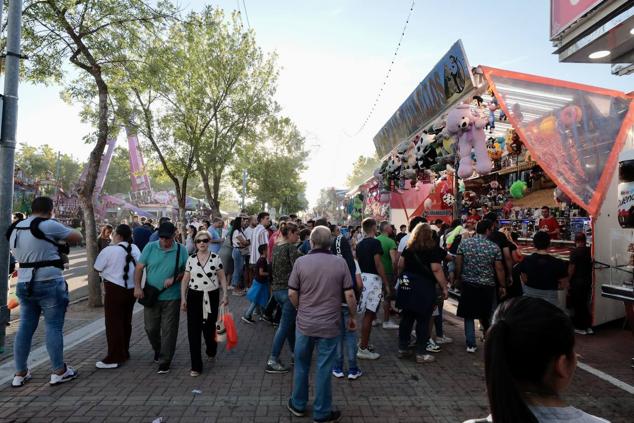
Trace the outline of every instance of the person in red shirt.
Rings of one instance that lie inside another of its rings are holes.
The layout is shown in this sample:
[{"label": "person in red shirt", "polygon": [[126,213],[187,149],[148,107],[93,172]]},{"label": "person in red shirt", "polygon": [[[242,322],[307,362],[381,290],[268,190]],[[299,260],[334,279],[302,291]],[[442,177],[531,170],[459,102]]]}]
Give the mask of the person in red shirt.
[{"label": "person in red shirt", "polygon": [[542,216],[539,222],[539,228],[544,231],[548,233],[552,239],[559,239],[560,231],[560,226],[556,218],[550,215],[550,210],[548,206],[543,206],[541,210]]}]

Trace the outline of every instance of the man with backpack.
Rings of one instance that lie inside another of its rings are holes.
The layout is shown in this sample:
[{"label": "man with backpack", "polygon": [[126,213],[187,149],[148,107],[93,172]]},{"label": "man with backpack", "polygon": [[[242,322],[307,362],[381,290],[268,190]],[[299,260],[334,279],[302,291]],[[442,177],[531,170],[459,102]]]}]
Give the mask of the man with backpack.
[{"label": "man with backpack", "polygon": [[63,351],[63,330],[65,314],[69,300],[68,287],[63,275],[64,266],[63,255],[68,254],[68,247],[59,242],[78,243],[83,239],[80,233],[51,219],[54,205],[52,199],[45,197],[36,197],[31,205],[32,213],[31,217],[13,223],[6,234],[12,252],[19,264],[18,281],[16,292],[20,302],[20,325],[14,342],[14,356],[16,372],[11,386],[20,387],[31,379],[31,373],[27,366],[28,357],[30,353],[33,334],[37,328],[41,314],[43,314],[46,330],[46,345],[53,371],[50,380],[50,385],[57,385],[76,378],[79,373],[64,362]]}]

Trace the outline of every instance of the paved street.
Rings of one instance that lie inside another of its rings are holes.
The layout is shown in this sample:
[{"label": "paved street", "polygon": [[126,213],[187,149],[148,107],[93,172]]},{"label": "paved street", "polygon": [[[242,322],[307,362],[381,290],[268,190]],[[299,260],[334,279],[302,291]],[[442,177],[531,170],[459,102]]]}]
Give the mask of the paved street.
[{"label": "paved street", "polygon": [[[206,367],[201,378],[189,377],[189,358],[184,315],[181,321],[177,354],[170,375],[157,375],[142,325],[142,313],[135,313],[130,362],[119,370],[95,370],[94,363],[104,355],[106,345],[104,332],[99,333],[70,350],[65,359],[79,370],[80,378],[61,386],[50,388],[48,362],[34,370],[34,379],[23,389],[11,389],[6,383],[0,391],[0,422],[150,422],[161,416],[164,422],[302,422],[308,419],[291,418],[284,406],[291,388],[292,375],[269,375],[263,372],[274,329],[265,323],[249,326],[238,323],[239,344],[236,350],[229,352],[222,350],[216,361]],[[344,413],[346,422],[457,422],[487,414],[481,354],[471,355],[464,352],[460,322],[450,315],[446,330],[457,342],[445,347],[433,364],[423,365],[397,359],[396,331],[374,329],[372,342],[383,357],[376,362],[360,362],[365,376],[354,382],[333,380],[334,402]],[[574,405],[615,422],[629,422],[634,414],[634,396],[584,371],[578,370],[567,398]],[[246,306],[246,300],[231,297],[233,310],[238,315]],[[623,330],[619,335],[630,344],[632,339]],[[286,350],[282,360],[289,362]],[[203,392],[194,394],[195,389]]]}]

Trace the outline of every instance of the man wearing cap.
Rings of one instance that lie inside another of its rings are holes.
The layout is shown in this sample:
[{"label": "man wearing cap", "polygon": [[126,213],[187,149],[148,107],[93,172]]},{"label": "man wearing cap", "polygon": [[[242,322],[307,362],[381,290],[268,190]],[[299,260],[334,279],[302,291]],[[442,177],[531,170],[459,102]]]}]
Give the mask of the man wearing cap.
[{"label": "man wearing cap", "polygon": [[[158,227],[151,235],[149,239],[149,242],[154,242],[159,240],[159,234]],[[159,228],[163,223],[167,222],[171,222],[171,218],[164,216],[159,219]]]},{"label": "man wearing cap", "polygon": [[141,285],[143,270],[146,270],[146,283],[162,291],[154,305],[144,307],[144,320],[146,333],[154,352],[154,362],[159,364],[158,373],[165,374],[169,372],[176,346],[180,314],[180,284],[188,257],[186,247],[174,241],[176,229],[172,223],[164,222],[159,227],[157,232],[159,240],[146,245],[136,266],[134,295],[138,299],[143,298],[144,294]]}]

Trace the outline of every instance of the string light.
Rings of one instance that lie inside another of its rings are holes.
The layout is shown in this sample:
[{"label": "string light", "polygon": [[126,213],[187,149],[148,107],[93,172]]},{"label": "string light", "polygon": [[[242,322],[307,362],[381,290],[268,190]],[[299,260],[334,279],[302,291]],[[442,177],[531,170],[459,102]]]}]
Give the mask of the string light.
[{"label": "string light", "polygon": [[404,25],[397,45],[390,64],[381,86],[378,92],[374,102],[370,109],[368,114],[364,120],[360,128],[353,136],[358,135],[362,131],[363,131],[373,114],[380,100],[387,83],[391,74],[393,66],[395,62],[405,35],[408,24],[413,12],[415,4],[415,1],[413,0],[407,17]]}]

